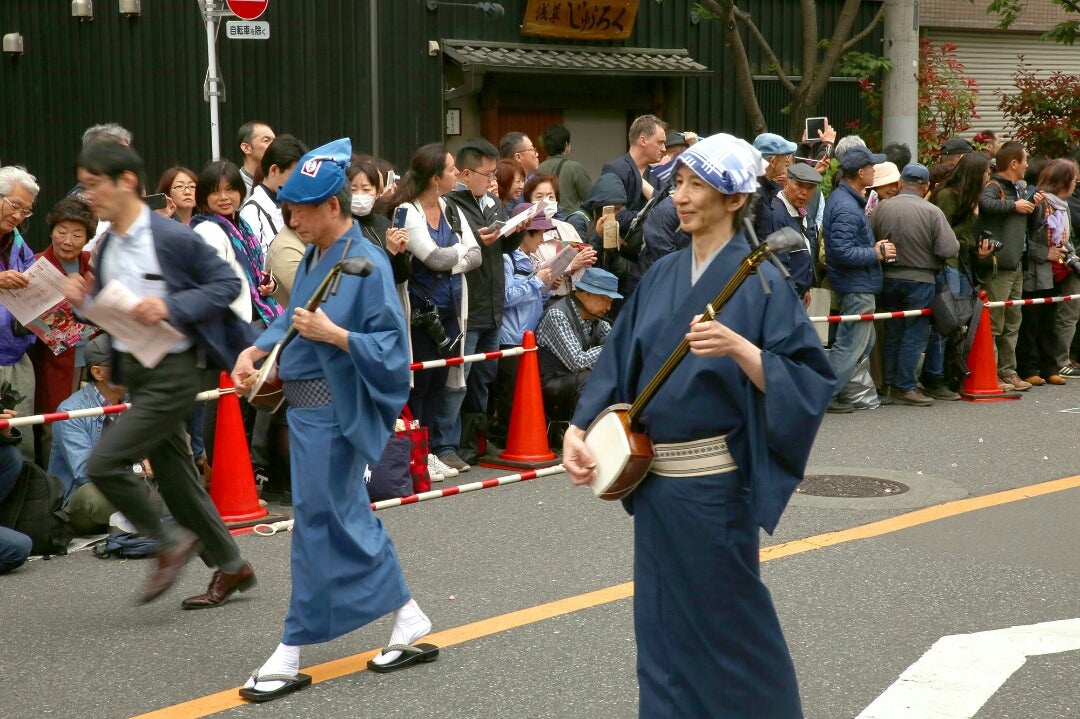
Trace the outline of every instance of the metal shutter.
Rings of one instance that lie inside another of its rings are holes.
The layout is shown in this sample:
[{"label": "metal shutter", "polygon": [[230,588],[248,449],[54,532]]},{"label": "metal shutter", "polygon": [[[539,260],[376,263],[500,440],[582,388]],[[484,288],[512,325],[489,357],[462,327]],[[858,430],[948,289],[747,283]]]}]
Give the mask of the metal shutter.
[{"label": "metal shutter", "polygon": [[1058,69],[1069,73],[1080,72],[1080,45],[1068,46],[1039,40],[1039,35],[1016,32],[978,31],[960,31],[941,29],[924,29],[923,36],[935,43],[948,42],[957,46],[956,56],[965,66],[965,70],[979,85],[978,119],[974,121],[973,129],[964,134],[970,138],[980,129],[1000,130],[1005,138],[1011,136],[1011,128],[1007,127],[998,106],[1002,94],[1016,92],[1012,79],[1019,63],[1018,56],[1022,54],[1025,62],[1038,70],[1040,75],[1046,75]]}]

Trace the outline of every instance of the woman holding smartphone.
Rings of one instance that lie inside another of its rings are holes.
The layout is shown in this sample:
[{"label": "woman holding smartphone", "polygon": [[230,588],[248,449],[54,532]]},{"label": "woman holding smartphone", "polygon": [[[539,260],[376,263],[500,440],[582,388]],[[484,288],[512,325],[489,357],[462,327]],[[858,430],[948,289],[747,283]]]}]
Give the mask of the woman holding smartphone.
[{"label": "woman holding smartphone", "polygon": [[[432,143],[419,148],[412,156],[408,172],[398,183],[391,200],[395,228],[404,228],[408,236],[407,248],[412,257],[407,299],[409,308],[412,361],[438,359],[463,354],[468,306],[467,288],[461,274],[479,266],[481,258],[480,248],[463,214],[454,207],[449,214],[442,195],[456,187],[458,173],[453,155],[442,144]],[[439,413],[446,387],[460,388],[464,386],[464,373],[460,366],[425,370],[413,374],[413,386],[409,398],[409,406],[413,416],[430,429],[433,447],[437,446],[451,420]]]}]

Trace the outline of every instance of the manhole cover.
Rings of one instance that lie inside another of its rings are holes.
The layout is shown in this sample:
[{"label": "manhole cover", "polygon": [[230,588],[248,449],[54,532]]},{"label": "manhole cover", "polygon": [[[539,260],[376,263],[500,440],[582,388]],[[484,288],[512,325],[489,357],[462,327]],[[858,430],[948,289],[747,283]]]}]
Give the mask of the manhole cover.
[{"label": "manhole cover", "polygon": [[796,493],[815,496],[845,498],[872,498],[898,495],[908,491],[909,487],[903,483],[871,477],[848,475],[813,475],[805,477],[803,481],[796,489]]}]

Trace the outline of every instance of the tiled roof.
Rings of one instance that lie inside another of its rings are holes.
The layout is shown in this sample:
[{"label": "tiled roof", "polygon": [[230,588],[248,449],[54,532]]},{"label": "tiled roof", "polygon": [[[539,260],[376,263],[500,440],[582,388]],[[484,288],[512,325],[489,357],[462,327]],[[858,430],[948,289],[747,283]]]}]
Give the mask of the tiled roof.
[{"label": "tiled roof", "polygon": [[599,73],[618,75],[698,75],[710,72],[708,68],[692,59],[685,49],[618,48],[519,44],[460,40],[442,40],[442,49],[447,56],[467,69],[471,66],[479,66],[490,71],[540,73],[588,74]]}]

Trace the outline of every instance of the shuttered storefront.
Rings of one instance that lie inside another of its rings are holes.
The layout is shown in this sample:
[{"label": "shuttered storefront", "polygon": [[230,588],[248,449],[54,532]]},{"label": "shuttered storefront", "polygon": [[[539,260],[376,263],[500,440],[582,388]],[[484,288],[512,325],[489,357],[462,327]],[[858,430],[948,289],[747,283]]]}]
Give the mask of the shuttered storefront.
[{"label": "shuttered storefront", "polygon": [[1038,70],[1041,77],[1047,77],[1056,70],[1072,73],[1080,72],[1080,45],[1070,46],[1041,41],[1038,34],[989,31],[960,31],[940,29],[924,29],[923,36],[936,44],[946,42],[957,45],[956,57],[965,65],[965,70],[979,85],[978,119],[974,121],[974,126],[966,135],[970,136],[983,129],[1002,131],[1007,138],[1012,135],[1011,127],[1007,127],[998,105],[1002,95],[1016,93],[1013,77],[1019,65],[1018,56],[1023,55],[1025,63]]}]

